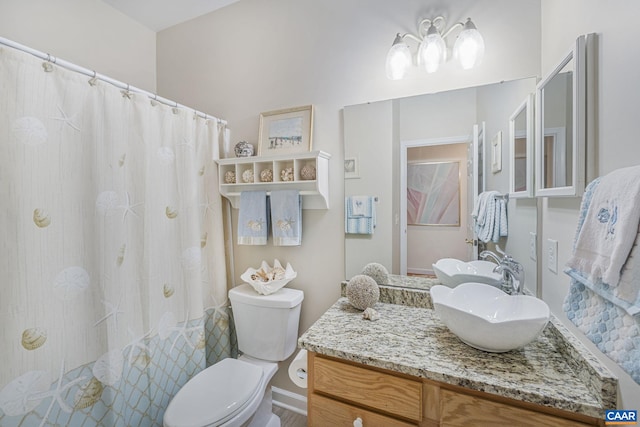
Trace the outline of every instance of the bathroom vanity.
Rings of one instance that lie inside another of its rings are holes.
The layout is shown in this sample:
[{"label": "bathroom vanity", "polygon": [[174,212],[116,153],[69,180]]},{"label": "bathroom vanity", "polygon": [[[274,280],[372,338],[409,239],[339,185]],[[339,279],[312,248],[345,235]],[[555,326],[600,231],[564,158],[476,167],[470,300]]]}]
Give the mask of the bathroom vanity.
[{"label": "bathroom vanity", "polygon": [[376,321],[363,320],[361,311],[354,309],[345,298],[339,299],[298,341],[300,347],[308,350],[308,426],[351,426],[359,417],[365,426],[481,426],[485,425],[566,426],[604,425],[604,410],[616,408],[617,379],[592,355],[554,317],[539,338],[521,349],[503,353],[490,353],[477,350],[463,343],[447,329],[432,309],[427,289],[381,287],[381,302],[374,307],[381,317]]}]

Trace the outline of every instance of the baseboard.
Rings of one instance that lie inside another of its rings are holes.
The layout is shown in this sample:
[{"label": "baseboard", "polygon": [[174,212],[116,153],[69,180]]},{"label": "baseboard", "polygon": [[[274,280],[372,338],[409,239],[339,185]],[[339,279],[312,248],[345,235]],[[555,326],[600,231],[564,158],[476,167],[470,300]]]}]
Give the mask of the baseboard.
[{"label": "baseboard", "polygon": [[272,387],[272,401],[273,405],[283,408],[302,415],[307,416],[307,397],[287,390],[276,387]]},{"label": "baseboard", "polygon": [[407,273],[414,274],[430,275],[434,275],[434,271],[430,269],[420,268],[407,268]]}]

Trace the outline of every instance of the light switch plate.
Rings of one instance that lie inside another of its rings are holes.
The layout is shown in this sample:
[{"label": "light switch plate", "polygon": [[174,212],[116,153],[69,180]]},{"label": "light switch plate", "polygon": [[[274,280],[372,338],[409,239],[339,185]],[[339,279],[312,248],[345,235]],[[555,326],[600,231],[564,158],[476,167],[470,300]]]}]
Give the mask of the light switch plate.
[{"label": "light switch plate", "polygon": [[550,271],[557,273],[558,267],[558,262],[557,258],[558,250],[558,241],[553,239],[547,239],[547,266]]},{"label": "light switch plate", "polygon": [[530,259],[536,262],[537,258],[537,252],[536,233],[534,232],[530,232],[529,253]]}]

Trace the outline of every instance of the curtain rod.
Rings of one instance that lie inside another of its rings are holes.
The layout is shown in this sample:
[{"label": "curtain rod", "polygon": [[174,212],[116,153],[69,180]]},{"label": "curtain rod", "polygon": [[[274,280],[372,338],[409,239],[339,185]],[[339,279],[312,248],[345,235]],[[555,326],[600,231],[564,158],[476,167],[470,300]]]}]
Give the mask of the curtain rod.
[{"label": "curtain rod", "polygon": [[144,90],[119,81],[85,68],[40,51],[34,49],[5,38],[0,37],[0,44],[8,46],[12,48],[17,49],[75,72],[94,78],[98,79],[124,90],[140,93],[145,95],[151,99],[173,107],[182,108],[194,111],[196,115],[205,119],[213,119],[217,120],[219,124],[226,125],[227,121],[218,118],[196,110],[173,101]]}]

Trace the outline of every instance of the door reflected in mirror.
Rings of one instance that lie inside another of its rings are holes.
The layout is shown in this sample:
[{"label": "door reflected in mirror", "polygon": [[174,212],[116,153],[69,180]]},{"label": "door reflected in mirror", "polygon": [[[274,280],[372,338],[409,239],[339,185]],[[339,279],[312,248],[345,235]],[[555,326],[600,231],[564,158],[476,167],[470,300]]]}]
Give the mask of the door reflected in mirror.
[{"label": "door reflected in mirror", "polygon": [[533,148],[534,144],[533,133],[533,94],[529,94],[519,107],[516,109],[510,118],[510,151],[512,157],[510,163],[510,197],[514,198],[533,197]]}]

